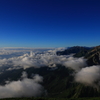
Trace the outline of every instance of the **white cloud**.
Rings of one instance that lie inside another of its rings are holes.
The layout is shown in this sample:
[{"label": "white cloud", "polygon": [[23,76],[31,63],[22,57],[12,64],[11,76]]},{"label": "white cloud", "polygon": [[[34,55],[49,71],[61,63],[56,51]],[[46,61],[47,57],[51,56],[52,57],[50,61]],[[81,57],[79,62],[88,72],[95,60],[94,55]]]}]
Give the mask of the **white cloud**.
[{"label": "white cloud", "polygon": [[86,61],[86,59],[82,58],[78,58],[70,57],[67,59],[68,60],[64,62],[64,65],[67,67],[69,67],[75,70],[76,71],[78,71],[82,68],[86,66],[87,66]]},{"label": "white cloud", "polygon": [[[100,66],[93,66],[85,67],[87,66],[86,61],[86,59],[82,58],[74,58],[72,53],[72,55],[59,55],[61,56],[56,55],[56,51],[64,50],[61,48],[58,49],[50,50],[47,51],[47,50],[40,52],[35,51],[30,53],[30,54],[26,52],[22,55],[17,57],[13,57],[6,59],[7,58],[3,59],[0,59],[0,66],[9,66],[8,70],[18,69],[21,68],[25,68],[23,69],[33,67],[38,68],[46,66],[52,68],[49,70],[56,70],[57,68],[56,64],[60,64],[66,67],[67,68],[71,68],[76,71],[74,72],[77,73],[73,75],[75,75],[75,81],[86,85],[93,86],[97,87],[99,85],[100,87]],[[39,78],[41,77],[39,76],[38,78],[38,75],[36,76],[37,78],[33,80],[35,81],[34,82]],[[26,77],[25,75],[22,77]],[[20,81],[19,82],[20,84]]]},{"label": "white cloud", "polygon": [[83,67],[86,66],[86,60],[83,58],[77,58],[71,57],[74,55],[62,55],[60,56],[56,55],[56,51],[59,50],[59,51],[63,49],[61,48],[59,49],[57,49],[45,51],[41,53],[42,52],[31,52],[30,54],[26,53],[24,55],[16,57],[12,57],[7,59],[0,59],[0,66],[11,66],[8,70],[23,68],[25,69],[26,68],[33,67],[37,68],[46,66],[51,67],[56,67],[56,64],[60,64],[68,68],[69,67],[77,71],[78,70]]},{"label": "white cloud", "polygon": [[100,66],[99,66],[93,65],[95,66],[91,66],[84,68],[83,68],[77,73],[76,73],[75,77],[75,81],[81,83],[91,86],[93,86],[97,87],[99,84],[100,86],[99,82],[100,84]]},{"label": "white cloud", "polygon": [[9,82],[6,83],[9,83],[3,86],[0,86],[0,98],[4,98],[17,97],[30,97],[35,96],[36,97],[40,96],[44,93],[44,89],[40,83],[41,82],[43,82],[43,77],[39,76],[38,74],[34,75],[33,79],[31,79],[27,78],[27,73],[25,72],[23,72],[22,77],[24,79],[21,80]]}]

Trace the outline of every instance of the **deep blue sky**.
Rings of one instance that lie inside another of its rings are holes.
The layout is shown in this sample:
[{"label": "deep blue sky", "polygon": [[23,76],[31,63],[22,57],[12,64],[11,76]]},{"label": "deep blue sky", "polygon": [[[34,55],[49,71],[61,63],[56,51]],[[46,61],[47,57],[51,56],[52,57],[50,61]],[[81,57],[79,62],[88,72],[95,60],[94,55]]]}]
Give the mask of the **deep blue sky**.
[{"label": "deep blue sky", "polygon": [[100,0],[0,0],[0,47],[58,47],[77,46],[75,45],[84,46],[95,46],[100,44]]}]

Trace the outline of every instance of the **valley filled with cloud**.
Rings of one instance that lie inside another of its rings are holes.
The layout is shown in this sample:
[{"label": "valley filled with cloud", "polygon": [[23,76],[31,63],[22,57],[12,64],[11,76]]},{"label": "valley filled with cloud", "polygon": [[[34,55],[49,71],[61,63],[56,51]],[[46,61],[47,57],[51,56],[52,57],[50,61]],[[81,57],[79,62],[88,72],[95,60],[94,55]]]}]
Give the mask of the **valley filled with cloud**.
[{"label": "valley filled with cloud", "polygon": [[30,78],[27,77],[27,72],[23,71],[26,69],[30,68],[34,68],[38,69],[43,67],[47,67],[48,70],[48,68],[52,71],[57,70],[58,66],[59,65],[63,66],[68,69],[72,69],[73,71],[74,72],[69,74],[74,77],[74,82],[83,84],[86,86],[88,86],[93,87],[98,89],[100,86],[100,66],[98,65],[88,66],[86,61],[88,60],[83,57],[78,57],[80,58],[73,57],[74,54],[66,55],[57,55],[57,51],[62,51],[66,49],[64,48],[60,48],[44,49],[21,49],[21,47],[19,51],[19,49],[14,49],[8,48],[10,49],[1,49],[0,51],[0,55],[2,55],[2,58],[0,58],[0,65],[1,71],[0,69],[0,74],[2,74],[7,71],[11,71],[19,69],[23,69],[22,76],[20,76],[21,80],[20,79],[16,81],[11,81],[5,80],[6,84],[2,86],[0,86],[0,98],[13,97],[29,97],[33,96],[37,97],[38,96],[45,95],[45,91],[46,91],[42,85],[39,83],[43,82],[43,76],[38,75],[33,73],[33,76]]}]

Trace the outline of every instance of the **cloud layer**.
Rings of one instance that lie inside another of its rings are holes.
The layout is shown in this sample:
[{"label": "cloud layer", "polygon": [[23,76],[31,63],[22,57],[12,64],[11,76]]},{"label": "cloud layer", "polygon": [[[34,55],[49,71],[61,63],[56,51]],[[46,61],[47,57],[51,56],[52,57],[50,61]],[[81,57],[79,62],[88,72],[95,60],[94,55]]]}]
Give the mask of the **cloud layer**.
[{"label": "cloud layer", "polygon": [[25,52],[22,56],[13,57],[6,59],[8,58],[0,59],[0,65],[1,67],[5,66],[9,66],[10,67],[6,70],[10,70],[23,68],[26,69],[24,68],[36,67],[34,68],[46,67],[44,66],[48,67],[52,67],[54,71],[55,70],[57,69],[56,65],[59,64],[60,64],[66,67],[66,68],[70,68],[74,70],[76,72],[72,75],[76,75],[73,77],[75,77],[75,81],[86,85],[98,87],[100,84],[100,80],[99,82],[100,76],[100,66],[87,66],[86,61],[87,60],[82,57],[80,58],[75,58],[74,59],[73,54],[69,55],[62,55],[60,56],[56,55],[56,52],[61,50],[63,50],[63,48],[58,48],[60,49],[56,49],[48,50],[47,52],[47,50],[43,52],[44,51],[40,52],[32,52],[31,50],[30,54]]},{"label": "cloud layer", "polygon": [[86,66],[86,60],[83,58],[77,58],[71,57],[74,55],[68,55],[64,56],[66,55],[62,55],[60,56],[56,55],[56,51],[58,50],[62,50],[62,48],[58,49],[50,50],[40,53],[34,52],[30,52],[30,54],[26,53],[24,55],[16,57],[12,57],[7,59],[6,58],[4,59],[0,59],[0,66],[10,66],[8,70],[16,69],[20,68],[24,68],[24,69],[26,68],[33,67],[37,68],[46,66],[49,67],[56,67],[56,64],[60,64],[66,67],[69,67],[77,71],[78,70],[83,67]]},{"label": "cloud layer", "polygon": [[93,65],[95,66],[91,66],[84,68],[83,68],[77,73],[76,73],[75,77],[75,81],[80,83],[84,83],[83,84],[91,86],[96,87],[100,86],[100,66],[99,66]]},{"label": "cloud layer", "polygon": [[38,74],[34,75],[33,79],[31,79],[27,78],[27,73],[25,72],[23,72],[21,78],[23,79],[21,80],[16,81],[8,82],[9,83],[3,86],[0,86],[0,98],[4,98],[17,97],[33,97],[31,96],[37,97],[43,95],[44,91],[44,89],[40,83],[41,82],[43,82],[43,77],[39,76]]}]

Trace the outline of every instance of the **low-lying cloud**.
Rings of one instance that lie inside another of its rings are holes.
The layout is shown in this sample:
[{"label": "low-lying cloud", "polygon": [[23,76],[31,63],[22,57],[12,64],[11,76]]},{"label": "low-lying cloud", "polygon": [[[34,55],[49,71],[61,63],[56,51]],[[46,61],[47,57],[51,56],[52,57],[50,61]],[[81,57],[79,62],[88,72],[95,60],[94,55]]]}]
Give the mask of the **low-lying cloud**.
[{"label": "low-lying cloud", "polygon": [[[57,49],[47,50],[40,52],[30,52],[30,54],[25,52],[22,56],[13,57],[6,59],[8,58],[0,59],[0,64],[1,68],[3,66],[8,66],[10,67],[6,70],[10,70],[17,69],[24,68],[24,69],[32,67],[37,68],[43,67],[47,66],[45,67],[50,67],[54,68],[51,70],[55,70],[57,69],[56,65],[59,64],[65,66],[66,68],[70,68],[76,71],[75,72],[73,75],[75,75],[74,78],[75,76],[75,81],[86,85],[93,86],[97,87],[100,86],[100,66],[87,66],[86,61],[87,60],[82,57],[80,58],[75,58],[74,59],[73,54],[69,55],[59,55],[61,56],[56,55],[56,53],[59,49],[60,52],[60,50],[64,50],[64,48],[61,48]],[[30,81],[32,80],[30,79],[25,78],[21,81],[17,81],[19,84],[23,84],[23,81],[27,83],[26,80],[26,79]],[[16,84],[16,82],[12,82],[9,84],[5,85],[8,89],[8,85],[9,87],[10,85],[11,84]],[[38,85],[42,86],[39,84],[38,84]],[[33,83],[35,82],[34,80]]]},{"label": "low-lying cloud", "polygon": [[99,66],[93,65],[95,66],[91,66],[84,68],[83,68],[77,73],[76,73],[75,77],[75,81],[80,83],[84,83],[83,84],[91,86],[96,87],[100,86],[100,66]]},{"label": "low-lying cloud", "polygon": [[70,57],[66,60],[68,61],[66,61],[62,64],[67,67],[68,69],[68,67],[74,69],[76,71],[78,71],[82,68],[86,66],[87,66],[86,61],[86,59],[82,58],[78,58]]},{"label": "low-lying cloud", "polygon": [[21,80],[16,81],[8,82],[9,83],[3,86],[0,86],[0,98],[4,98],[19,97],[33,97],[31,96],[36,97],[43,95],[44,93],[44,89],[42,85],[41,86],[40,82],[43,82],[43,77],[39,76],[38,74],[34,75],[33,79],[31,79],[27,78],[27,73],[25,72],[23,72],[21,78],[23,79]]},{"label": "low-lying cloud", "polygon": [[62,55],[60,56],[56,55],[56,51],[58,50],[62,50],[62,48],[58,49],[50,50],[40,53],[34,52],[30,52],[30,54],[26,53],[24,55],[16,57],[12,57],[7,59],[6,58],[4,59],[0,59],[0,66],[10,66],[8,70],[18,69],[21,68],[25,68],[23,69],[33,67],[38,68],[46,66],[49,67],[56,67],[57,64],[60,64],[68,68],[69,67],[77,71],[78,70],[83,67],[86,66],[86,60],[83,58],[77,58],[71,57],[74,55]]}]

